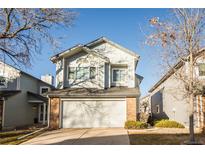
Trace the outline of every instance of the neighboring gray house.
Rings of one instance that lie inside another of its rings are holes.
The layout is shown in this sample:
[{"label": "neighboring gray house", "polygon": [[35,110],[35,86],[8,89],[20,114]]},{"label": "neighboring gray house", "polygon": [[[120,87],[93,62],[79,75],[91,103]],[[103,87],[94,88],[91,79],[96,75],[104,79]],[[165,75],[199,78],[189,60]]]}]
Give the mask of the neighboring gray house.
[{"label": "neighboring gray house", "polygon": [[[174,73],[170,70],[149,90],[150,96],[152,117],[155,119],[159,119],[166,118],[177,121],[183,124],[188,127],[189,125],[189,103],[187,103],[187,98],[188,100],[186,93],[184,89],[184,83],[180,80],[175,77]],[[195,109],[195,126],[200,128],[205,126],[205,98],[203,93],[199,93],[195,98],[194,111]],[[204,50],[201,50],[195,58],[196,62],[196,65],[194,69],[194,76],[200,83],[200,88],[203,89],[205,85],[205,67]],[[188,62],[184,63],[180,62],[175,65],[175,69],[182,72],[183,73],[188,74]]]},{"label": "neighboring gray house", "polygon": [[0,129],[11,129],[24,126],[31,125],[35,123],[39,123],[46,124],[47,118],[47,103],[48,99],[43,95],[54,87],[18,69],[11,66],[0,61]]},{"label": "neighboring gray house", "polygon": [[118,44],[113,42],[106,38],[102,37],[84,45],[77,45],[52,57],[51,61],[56,64],[56,86],[60,89],[49,93],[48,92],[50,107],[50,119],[49,123],[50,127],[55,129],[60,128],[104,127],[124,127],[125,120],[136,120],[138,111],[140,92],[139,87],[142,77],[136,74],[136,70],[139,59],[139,56],[134,52],[123,47]]}]

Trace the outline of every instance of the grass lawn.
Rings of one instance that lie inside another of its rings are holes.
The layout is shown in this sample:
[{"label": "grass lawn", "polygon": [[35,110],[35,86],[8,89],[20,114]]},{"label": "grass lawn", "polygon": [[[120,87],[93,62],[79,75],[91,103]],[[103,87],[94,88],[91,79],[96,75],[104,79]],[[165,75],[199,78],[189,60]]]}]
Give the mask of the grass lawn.
[{"label": "grass lawn", "polygon": [[17,145],[28,140],[41,134],[42,132],[42,131],[35,134],[29,136],[22,139],[18,139],[20,140],[16,139],[18,138],[25,135],[35,131],[37,130],[35,129],[31,130],[20,130],[12,131],[4,132],[0,132],[0,145]]},{"label": "grass lawn", "polygon": [[[187,133],[181,132],[183,133],[178,132],[176,133],[174,132],[178,130],[175,130],[170,132],[170,128],[167,132],[163,130],[162,133],[160,133],[161,129],[157,130],[148,132],[145,131],[147,130],[143,131],[128,131],[129,133],[130,144],[133,145],[179,145],[184,144],[184,142],[189,140],[189,134]],[[203,144],[205,144],[205,134],[203,134],[197,133],[195,136],[197,141]]]}]

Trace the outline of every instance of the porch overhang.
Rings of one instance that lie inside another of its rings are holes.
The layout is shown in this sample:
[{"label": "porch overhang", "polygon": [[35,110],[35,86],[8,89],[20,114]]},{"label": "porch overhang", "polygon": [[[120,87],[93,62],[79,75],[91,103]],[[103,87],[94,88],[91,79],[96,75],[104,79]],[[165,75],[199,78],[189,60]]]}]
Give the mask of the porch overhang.
[{"label": "porch overhang", "polygon": [[28,98],[28,103],[36,104],[40,104],[47,103],[48,102],[48,98],[45,97],[41,95],[28,91],[27,90]]},{"label": "porch overhang", "polygon": [[21,90],[3,90],[1,91],[0,92],[0,98],[13,96],[14,95],[21,92]]}]

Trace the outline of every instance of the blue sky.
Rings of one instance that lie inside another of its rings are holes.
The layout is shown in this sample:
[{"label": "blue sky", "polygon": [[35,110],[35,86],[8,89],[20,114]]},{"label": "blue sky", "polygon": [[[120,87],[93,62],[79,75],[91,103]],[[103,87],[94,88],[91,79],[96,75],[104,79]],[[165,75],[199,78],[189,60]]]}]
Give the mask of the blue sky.
[{"label": "blue sky", "polygon": [[[61,49],[56,51],[55,52],[59,52],[79,43],[86,43],[91,41],[99,37],[104,36],[121,45],[136,52],[141,58],[138,65],[136,72],[140,75],[144,77],[144,79],[140,85],[142,94],[143,97],[151,87],[160,77],[158,64],[159,60],[156,55],[157,50],[156,52],[155,48],[144,45],[145,39],[145,35],[152,29],[149,25],[149,19],[155,16],[160,18],[164,18],[165,14],[169,13],[169,10],[165,9],[75,9],[79,14],[72,27],[68,30],[59,28],[51,31],[58,36],[66,36],[66,38],[61,41]],[[42,44],[42,55],[35,57],[31,68],[24,70],[27,72],[39,78],[43,74],[49,73],[55,76],[55,65],[50,62],[49,58],[55,54],[47,44],[44,41]]]}]

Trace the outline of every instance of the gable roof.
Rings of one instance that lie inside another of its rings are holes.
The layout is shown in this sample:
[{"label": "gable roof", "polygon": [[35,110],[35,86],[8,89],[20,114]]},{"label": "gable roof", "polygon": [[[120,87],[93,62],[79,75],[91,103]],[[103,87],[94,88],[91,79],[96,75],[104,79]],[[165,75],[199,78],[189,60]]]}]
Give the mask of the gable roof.
[{"label": "gable roof", "polygon": [[54,56],[50,58],[51,61],[55,63],[58,59],[66,55],[68,56],[66,57],[68,57],[77,53],[83,50],[84,51],[88,53],[91,53],[97,56],[98,57],[99,57],[104,60],[104,61],[109,62],[109,58],[108,58],[105,56],[95,51],[90,49],[84,45],[80,45],[80,44],[78,45],[73,47],[69,49]]},{"label": "gable roof", "polygon": [[130,50],[122,46],[117,43],[116,43],[105,37],[101,37],[93,41],[86,44],[86,46],[90,47],[94,46],[98,44],[104,43],[108,43],[120,49],[133,56],[137,58],[141,57],[133,51]]},{"label": "gable roof", "polygon": [[56,88],[54,86],[47,83],[36,77],[34,77],[34,76],[19,69],[11,65],[0,60],[0,63],[2,63],[17,70],[21,73],[30,77],[41,82],[54,89]]},{"label": "gable roof", "polygon": [[[154,85],[148,92],[152,92],[153,91],[158,87],[165,81],[173,74],[174,74],[174,70],[172,69],[170,69],[159,81],[155,84]],[[181,61],[179,62],[172,68],[177,69],[181,68],[182,65],[183,67],[183,62]]]},{"label": "gable roof", "polygon": [[51,57],[50,59],[52,62],[56,62],[57,60],[65,55],[70,54],[68,53],[73,54],[76,50],[76,52],[80,50],[78,49],[85,49],[83,50],[91,52],[100,57],[103,59],[107,60],[105,61],[109,60],[108,58],[97,52],[91,49],[90,48],[99,44],[104,43],[108,43],[118,48],[135,57],[136,57],[138,60],[140,56],[135,53],[135,52],[123,47],[120,45],[116,43],[115,43],[108,39],[104,37],[101,37],[84,45],[82,44],[78,44],[72,47],[57,54]]},{"label": "gable roof", "polygon": [[[180,61],[174,65],[173,69],[171,69],[163,76],[162,77],[155,85],[154,83],[154,86],[147,92],[151,93],[152,92],[158,87],[165,81],[173,74],[174,74],[175,70],[174,72],[174,69],[178,69],[182,67],[184,64],[182,61]],[[194,56],[197,57],[201,55],[201,54],[205,52],[205,48],[203,48]]]}]

